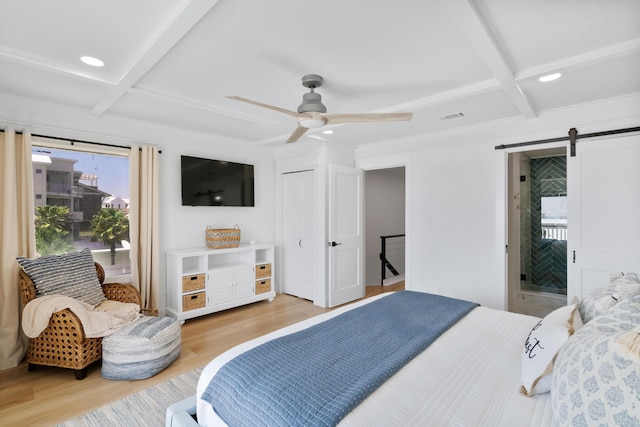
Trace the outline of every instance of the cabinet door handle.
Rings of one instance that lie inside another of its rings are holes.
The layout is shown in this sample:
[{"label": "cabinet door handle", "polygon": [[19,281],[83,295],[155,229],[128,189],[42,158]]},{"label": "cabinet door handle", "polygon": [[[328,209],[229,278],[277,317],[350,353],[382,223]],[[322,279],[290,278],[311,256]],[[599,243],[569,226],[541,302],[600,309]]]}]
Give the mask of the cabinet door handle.
[{"label": "cabinet door handle", "polygon": [[302,248],[302,239],[300,239],[298,243],[300,248],[301,246]]}]

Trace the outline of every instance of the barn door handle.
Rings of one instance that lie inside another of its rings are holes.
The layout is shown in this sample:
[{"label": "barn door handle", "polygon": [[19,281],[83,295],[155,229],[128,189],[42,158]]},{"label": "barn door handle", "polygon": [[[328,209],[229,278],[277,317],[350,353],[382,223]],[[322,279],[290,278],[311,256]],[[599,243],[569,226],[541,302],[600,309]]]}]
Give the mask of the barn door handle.
[{"label": "barn door handle", "polygon": [[329,246],[334,247],[338,245],[340,245],[343,243],[338,243],[334,241],[333,241],[329,243]]}]

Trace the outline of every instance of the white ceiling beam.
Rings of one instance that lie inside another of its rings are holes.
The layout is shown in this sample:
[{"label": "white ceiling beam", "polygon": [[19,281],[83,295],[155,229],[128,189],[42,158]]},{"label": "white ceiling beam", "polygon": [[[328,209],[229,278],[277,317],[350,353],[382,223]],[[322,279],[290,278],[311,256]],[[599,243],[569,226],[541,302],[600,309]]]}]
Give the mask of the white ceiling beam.
[{"label": "white ceiling beam", "polygon": [[441,5],[449,12],[450,16],[475,49],[480,57],[498,81],[511,101],[523,116],[528,119],[536,118],[537,114],[533,107],[522,91],[515,79],[515,74],[509,65],[476,7],[471,0],[441,0]]},{"label": "white ceiling beam", "polygon": [[270,121],[251,115],[244,114],[225,108],[218,107],[209,103],[205,103],[188,98],[160,91],[140,85],[127,91],[132,94],[136,94],[142,97],[152,97],[166,101],[173,104],[180,104],[187,107],[209,112],[227,117],[246,121],[250,123],[273,127],[283,129],[288,129],[278,123]]},{"label": "white ceiling beam", "polygon": [[518,81],[536,78],[549,73],[572,68],[576,68],[591,65],[621,57],[633,55],[640,52],[640,37],[603,48],[584,53],[520,71],[516,77]]},{"label": "white ceiling beam", "polygon": [[183,7],[176,12],[149,42],[147,47],[136,59],[129,69],[118,82],[92,109],[93,115],[100,115],[107,110],[116,102],[154,66],[215,6],[219,0],[195,0],[183,2]]},{"label": "white ceiling beam", "polygon": [[495,78],[491,78],[490,80],[478,82],[470,85],[462,86],[456,88],[417,99],[402,104],[398,104],[379,112],[414,111],[430,107],[441,104],[455,101],[481,94],[500,90],[501,86]]},{"label": "white ceiling beam", "polygon": [[70,66],[62,61],[38,56],[26,51],[21,51],[5,46],[0,46],[0,61],[7,61],[18,64],[22,66],[47,72],[62,76],[69,77],[81,80],[85,80],[104,85],[112,86],[115,82],[89,72],[81,71],[76,68]]}]

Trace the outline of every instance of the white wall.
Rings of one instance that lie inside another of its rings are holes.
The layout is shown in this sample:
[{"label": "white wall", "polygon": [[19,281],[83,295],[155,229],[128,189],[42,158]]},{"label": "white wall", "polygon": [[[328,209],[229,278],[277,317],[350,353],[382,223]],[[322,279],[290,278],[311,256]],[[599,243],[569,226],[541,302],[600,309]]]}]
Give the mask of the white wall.
[{"label": "white wall", "polygon": [[[160,285],[162,292],[158,306],[164,307],[165,271],[165,251],[172,249],[206,247],[205,230],[208,224],[214,227],[231,227],[237,224],[241,227],[241,238],[244,243],[253,240],[264,242],[275,242],[274,150],[267,148],[247,148],[246,143],[227,138],[182,130],[106,114],[97,118],[88,112],[72,108],[67,108],[44,102],[16,98],[6,105],[0,102],[0,127],[11,126],[20,131],[27,129],[32,133],[125,146],[130,146],[135,143],[155,144],[162,152],[160,156],[160,248],[161,254]],[[181,207],[180,158],[182,154],[237,162],[254,164],[256,207]],[[11,116],[20,117],[19,121],[7,122],[1,118]],[[8,108],[18,113],[5,114]],[[32,111],[38,111],[38,115],[34,118]]]},{"label": "white wall", "polygon": [[[192,143],[181,145],[169,145],[162,149],[161,160],[162,175],[161,180],[162,193],[161,198],[162,238],[165,249],[177,249],[206,247],[205,230],[208,225],[214,228],[231,228],[236,224],[240,225],[242,242],[247,243],[251,240],[272,243],[274,239],[275,209],[274,192],[274,162],[271,150],[261,150],[241,151],[211,144]],[[184,155],[253,164],[255,181],[255,207],[197,206],[181,206],[180,156]]]},{"label": "white wall", "polygon": [[[381,263],[380,259],[381,245],[380,235],[405,234],[405,189],[404,168],[390,168],[386,169],[370,170],[365,172],[365,282],[366,286],[380,285],[381,275]],[[404,273],[404,265],[394,267]]]},{"label": "white wall", "polygon": [[[446,295],[474,300],[489,307],[506,308],[506,291],[504,246],[506,241],[506,152],[494,150],[496,145],[567,135],[569,128],[576,127],[580,134],[636,126],[640,123],[640,95],[636,94],[608,101],[545,114],[533,120],[513,119],[454,131],[440,132],[406,140],[360,147],[356,153],[356,163],[365,169],[405,165],[407,169],[406,229],[408,250],[407,267],[408,288],[420,291],[441,292]],[[25,127],[36,133],[124,145],[139,142],[153,143],[161,149],[161,250],[204,246],[204,231],[207,225],[228,227],[238,223],[242,229],[242,240],[275,241],[276,180],[274,174],[274,154],[271,149],[240,149],[237,142],[195,132],[185,132],[150,123],[146,126],[106,114],[98,120],[91,115],[41,102],[36,107],[21,99],[13,99],[11,108],[23,112],[23,123],[5,123],[0,119],[0,125],[13,125],[18,131]],[[180,207],[180,154],[215,158],[255,164],[256,208],[205,207]],[[161,287],[165,286],[165,270],[161,268]],[[37,124],[30,111],[39,111]],[[0,117],[6,116],[0,106]],[[292,151],[303,147],[291,147]]]},{"label": "white wall", "polygon": [[490,144],[474,141],[445,144],[437,148],[414,151],[413,190],[412,194],[414,243],[411,254],[414,268],[412,289],[476,301],[489,306],[502,307],[504,288],[500,268],[504,252],[499,250],[499,241],[504,233],[500,228],[500,218],[504,217],[496,202],[497,184],[501,178],[503,153],[497,153]]},{"label": "white wall", "polygon": [[[273,150],[260,149],[250,150],[238,150],[237,145],[209,140],[194,139],[190,140],[186,139],[179,144],[163,144],[160,157],[161,183],[161,197],[160,201],[161,219],[161,237],[162,267],[160,271],[163,293],[166,285],[165,254],[166,250],[206,247],[205,231],[207,226],[215,228],[231,228],[237,223],[241,230],[241,243],[247,243],[252,240],[267,243],[273,243],[275,238],[275,195],[274,191],[275,173]],[[255,207],[247,207],[201,206],[197,207],[181,205],[181,194],[180,157],[184,155],[253,164],[255,184]],[[160,306],[164,307],[165,296],[163,294]]]},{"label": "white wall", "polygon": [[497,145],[566,136],[570,128],[576,127],[580,134],[637,126],[640,121],[640,96],[635,95],[546,114],[533,120],[513,119],[455,131],[450,131],[382,145],[360,147],[356,153],[357,163],[385,165],[385,159],[399,152],[412,159],[411,174],[407,178],[408,200],[410,222],[406,226],[410,244],[408,258],[411,271],[407,271],[408,289],[437,293],[475,301],[486,306],[502,309],[507,308],[505,247],[506,241],[506,151],[494,149]]}]

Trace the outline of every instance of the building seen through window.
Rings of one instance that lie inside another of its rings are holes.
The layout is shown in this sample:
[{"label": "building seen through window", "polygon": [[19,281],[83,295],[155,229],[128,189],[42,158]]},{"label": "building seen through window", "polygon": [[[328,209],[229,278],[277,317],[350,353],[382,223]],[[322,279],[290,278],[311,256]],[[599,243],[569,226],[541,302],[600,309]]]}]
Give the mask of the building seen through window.
[{"label": "building seen through window", "polygon": [[105,154],[39,147],[34,143],[32,153],[36,239],[36,249],[40,255],[57,254],[89,248],[92,252],[94,259],[104,267],[107,277],[130,273],[129,244],[129,157]]}]

